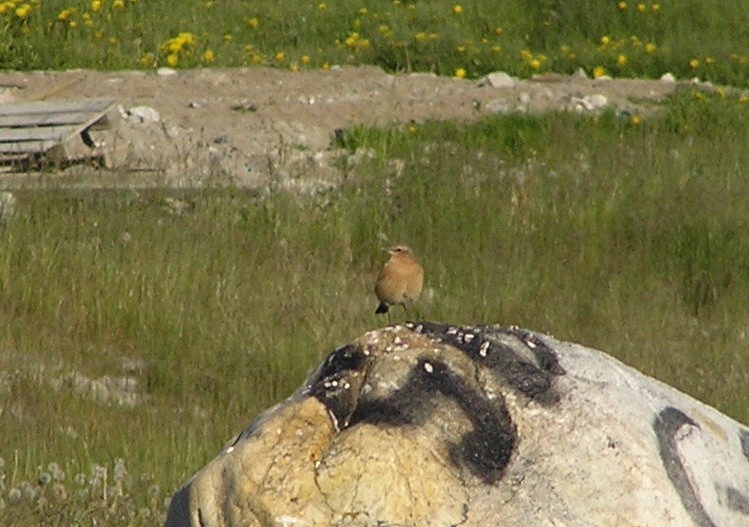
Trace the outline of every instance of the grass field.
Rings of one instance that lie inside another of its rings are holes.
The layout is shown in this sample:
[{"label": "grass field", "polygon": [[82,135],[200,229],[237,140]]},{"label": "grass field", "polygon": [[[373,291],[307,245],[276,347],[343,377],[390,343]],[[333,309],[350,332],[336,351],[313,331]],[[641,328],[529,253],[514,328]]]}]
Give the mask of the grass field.
[{"label": "grass field", "polygon": [[[381,244],[403,241],[412,245],[426,267],[426,291],[418,307],[421,318],[453,322],[515,324],[601,349],[744,422],[749,422],[747,347],[749,336],[749,148],[749,99],[683,90],[666,103],[663,115],[637,123],[612,113],[593,118],[562,114],[492,117],[471,125],[431,122],[402,127],[349,130],[342,144],[347,150],[368,149],[375,155],[348,173],[343,187],[309,199],[279,192],[261,196],[237,189],[216,188],[190,192],[29,190],[17,192],[18,213],[0,227],[0,523],[8,525],[152,525],[162,522],[168,496],[259,412],[291,393],[328,351],[385,322],[374,315],[373,282],[382,259]],[[522,3],[389,2],[288,3],[115,1],[95,2],[3,2],[0,16],[8,31],[0,34],[0,66],[19,68],[148,68],[173,62],[178,67],[264,63],[303,68],[343,63],[375,63],[392,70],[424,70],[472,76],[500,68],[515,74],[600,68],[615,74],[657,76],[666,71],[747,86],[747,13],[737,4],[697,3],[543,2],[532,12]],[[165,198],[181,199],[189,207],[176,214]]]},{"label": "grass field", "polygon": [[[745,422],[749,421],[746,358],[749,305],[749,233],[744,205],[749,199],[749,152],[743,146],[749,130],[749,110],[734,100],[702,97],[688,91],[670,100],[668,115],[637,126],[612,114],[593,119],[567,115],[489,118],[471,126],[432,122],[411,128],[356,129],[346,136],[346,148],[371,148],[376,156],[347,177],[346,185],[329,195],[303,199],[282,192],[263,199],[238,190],[216,189],[168,196],[163,192],[90,192],[52,191],[19,193],[19,214],[0,229],[0,366],[3,395],[0,425],[4,431],[2,492],[6,517],[15,525],[87,525],[96,520],[111,525],[147,524],[164,512],[164,499],[257,413],[293,391],[325,352],[384,322],[373,314],[372,284],[381,258],[376,249],[384,242],[406,240],[422,255],[428,278],[419,316],[451,322],[516,324],[600,348]],[[114,388],[97,398],[82,380],[106,378],[135,378],[139,400],[132,402]],[[179,197],[191,206],[178,216],[165,207],[164,197]]]},{"label": "grass field", "polygon": [[336,64],[377,64],[389,71],[432,71],[439,74],[475,77],[497,69],[521,76],[550,71],[571,73],[582,66],[590,75],[641,76],[656,78],[669,71],[681,78],[699,77],[716,83],[746,86],[749,81],[749,12],[742,3],[688,0],[656,2],[601,0],[564,1],[544,0],[530,4],[520,0],[467,2],[436,0],[301,2],[294,0],[251,2],[209,0],[177,2],[166,0],[8,0],[0,3],[0,54],[0,68],[39,69],[85,67],[99,69],[254,65],[262,64],[291,69],[326,68]]}]

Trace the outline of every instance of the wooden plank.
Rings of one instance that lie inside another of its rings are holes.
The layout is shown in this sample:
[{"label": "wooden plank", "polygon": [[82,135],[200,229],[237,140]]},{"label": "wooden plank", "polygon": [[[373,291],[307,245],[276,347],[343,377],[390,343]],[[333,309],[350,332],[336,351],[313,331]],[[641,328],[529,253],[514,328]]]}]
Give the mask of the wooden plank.
[{"label": "wooden plank", "polygon": [[47,140],[49,141],[31,141],[11,143],[0,143],[0,156],[18,154],[28,154],[45,152],[60,143],[58,141]]},{"label": "wooden plank", "polygon": [[71,112],[102,113],[115,103],[112,99],[83,99],[81,100],[57,100],[15,103],[0,105],[0,116],[12,115],[35,114],[49,114]]},{"label": "wooden plank", "polygon": [[53,126],[37,127],[0,129],[0,144],[19,141],[45,141],[49,140],[62,141],[78,132],[79,125],[69,125],[67,126]]},{"label": "wooden plank", "polygon": [[70,112],[46,114],[22,114],[2,115],[0,112],[0,127],[15,127],[74,124],[85,121],[88,116],[88,112],[78,111],[70,111]]},{"label": "wooden plank", "polygon": [[55,163],[100,156],[101,152],[92,146],[85,135],[90,130],[107,127],[115,102],[109,99],[89,99],[85,100],[28,102],[0,105],[0,164],[22,164],[44,156],[48,162]]}]

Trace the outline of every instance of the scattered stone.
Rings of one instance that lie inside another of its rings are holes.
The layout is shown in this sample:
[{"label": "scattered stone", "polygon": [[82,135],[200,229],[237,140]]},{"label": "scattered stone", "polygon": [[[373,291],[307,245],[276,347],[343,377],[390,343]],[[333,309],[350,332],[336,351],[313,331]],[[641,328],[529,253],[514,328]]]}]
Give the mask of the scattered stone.
[{"label": "scattered stone", "polygon": [[595,113],[605,108],[608,104],[608,100],[603,94],[593,94],[580,97],[570,97],[565,107],[566,110],[578,113]]},{"label": "scattered stone", "polygon": [[2,191],[0,194],[0,222],[6,222],[13,218],[16,214],[16,210],[17,200],[12,192],[6,191]]},{"label": "scattered stone", "polygon": [[333,352],[292,396],[261,415],[173,496],[166,527],[212,527],[303,525],[310,527],[394,525],[488,527],[510,525],[537,527],[551,525],[732,526],[749,525],[749,429],[706,405],[648,377],[601,352],[514,327],[458,326],[424,322],[389,327],[368,333]]},{"label": "scattered stone", "polygon": [[587,73],[584,68],[580,67],[572,74],[572,78],[581,79],[589,79],[589,77]]},{"label": "scattered stone", "polygon": [[175,69],[167,67],[161,67],[156,70],[156,74],[161,77],[166,77],[173,76],[177,74],[177,72]]},{"label": "scattered stone", "polygon": [[152,122],[157,123],[161,121],[160,113],[154,108],[147,106],[134,106],[127,111],[128,120],[132,122]]},{"label": "scattered stone", "polygon": [[487,107],[488,111],[492,114],[504,114],[509,113],[510,109],[509,104],[505,100],[501,99],[492,99],[487,103]]},{"label": "scattered stone", "polygon": [[660,81],[666,83],[675,83],[676,81],[676,77],[671,73],[669,72],[664,74],[660,77]]},{"label": "scattered stone", "polygon": [[501,72],[492,72],[478,81],[478,87],[484,87],[488,86],[496,88],[509,88],[514,87],[517,81],[507,73],[499,71]]}]

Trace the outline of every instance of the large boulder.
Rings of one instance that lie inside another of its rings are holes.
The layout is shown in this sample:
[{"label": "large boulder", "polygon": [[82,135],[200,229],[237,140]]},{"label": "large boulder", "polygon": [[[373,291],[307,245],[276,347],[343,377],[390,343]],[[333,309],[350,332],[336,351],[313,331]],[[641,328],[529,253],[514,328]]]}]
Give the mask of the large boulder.
[{"label": "large boulder", "polygon": [[535,526],[728,527],[749,526],[749,430],[718,411],[644,375],[601,352],[516,328],[452,326],[420,322],[373,331],[332,353],[293,396],[263,414],[174,495],[166,523],[167,527],[270,526]]}]

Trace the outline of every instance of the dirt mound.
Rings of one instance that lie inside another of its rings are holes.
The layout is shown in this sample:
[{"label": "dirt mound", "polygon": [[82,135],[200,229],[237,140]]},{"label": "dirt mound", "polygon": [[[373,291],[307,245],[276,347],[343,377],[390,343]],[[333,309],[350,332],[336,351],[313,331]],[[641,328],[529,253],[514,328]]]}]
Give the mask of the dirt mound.
[{"label": "dirt mound", "polygon": [[[590,80],[581,75],[569,76],[556,75],[522,81],[497,73],[479,81],[440,77],[429,74],[388,74],[372,66],[318,71],[292,72],[267,68],[232,69],[164,70],[157,72],[104,72],[81,70],[58,72],[6,72],[0,74],[0,102],[88,98],[112,98],[117,102],[120,116],[112,131],[97,140],[105,142],[114,170],[69,169],[51,181],[88,186],[189,186],[226,183],[258,188],[274,183],[310,191],[334,185],[339,175],[330,162],[337,154],[331,146],[335,131],[358,124],[385,125],[394,122],[419,122],[427,119],[470,120],[487,114],[560,110],[595,112],[610,106],[634,114],[644,114],[679,85],[672,81],[621,79]],[[40,179],[38,174],[3,174],[2,186],[11,187]]]}]

